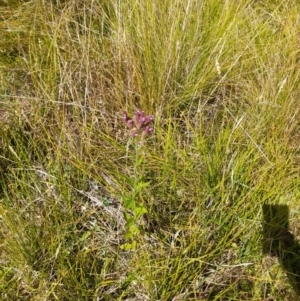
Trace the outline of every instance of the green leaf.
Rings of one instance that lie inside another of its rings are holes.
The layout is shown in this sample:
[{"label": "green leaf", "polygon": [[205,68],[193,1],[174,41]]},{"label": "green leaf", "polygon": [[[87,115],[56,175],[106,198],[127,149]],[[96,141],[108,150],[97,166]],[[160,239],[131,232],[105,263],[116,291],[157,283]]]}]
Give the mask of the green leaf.
[{"label": "green leaf", "polygon": [[139,218],[144,214],[148,213],[147,209],[143,206],[139,206],[141,207],[137,207],[134,209],[134,213],[137,218]]},{"label": "green leaf", "polygon": [[137,168],[140,164],[141,166],[141,164],[143,161],[144,160],[144,156],[140,156],[140,158],[139,158],[136,166]]},{"label": "green leaf", "polygon": [[144,182],[140,181],[134,188],[134,195],[135,197],[140,193],[142,189],[149,186],[150,184],[150,182]]},{"label": "green leaf", "polygon": [[126,228],[130,228],[133,224],[134,226],[134,224],[136,220],[135,218],[130,216],[131,215],[125,214],[126,222],[127,220],[126,227]]},{"label": "green leaf", "polygon": [[133,225],[132,224],[128,230],[128,232],[130,232],[134,235],[136,235],[140,233],[140,231],[138,227],[139,226]]},{"label": "green leaf", "polygon": [[123,199],[124,205],[126,209],[134,209],[135,207],[135,199],[132,197],[124,197]]},{"label": "green leaf", "polygon": [[134,234],[132,232],[128,231],[124,236],[124,239],[129,240],[129,239],[133,239],[134,238]]},{"label": "green leaf", "polygon": [[121,244],[121,249],[124,250],[132,250],[136,249],[137,243],[138,242],[134,241],[131,243],[126,243],[122,245]]}]

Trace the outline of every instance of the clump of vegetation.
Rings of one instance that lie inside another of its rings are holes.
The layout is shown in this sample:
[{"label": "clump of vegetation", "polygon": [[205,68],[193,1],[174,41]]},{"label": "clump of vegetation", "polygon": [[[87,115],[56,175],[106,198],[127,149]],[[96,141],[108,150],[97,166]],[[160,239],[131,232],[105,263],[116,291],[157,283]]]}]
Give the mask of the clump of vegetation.
[{"label": "clump of vegetation", "polygon": [[[289,230],[296,244],[299,238],[299,224],[297,218],[299,210],[299,74],[298,70],[300,26],[299,10],[294,1],[149,0],[95,1],[71,1],[18,0],[2,2],[0,8],[0,228],[0,300],[84,300],[88,301],[131,300],[158,300],[162,301],[197,300],[294,300],[299,294],[298,274],[295,268],[289,269],[288,256],[283,252],[293,252],[293,260],[297,259],[297,247],[278,251],[275,256],[263,250],[263,204],[280,204],[289,209]],[[153,113],[148,117],[142,110]],[[129,133],[125,133],[124,120]]]}]

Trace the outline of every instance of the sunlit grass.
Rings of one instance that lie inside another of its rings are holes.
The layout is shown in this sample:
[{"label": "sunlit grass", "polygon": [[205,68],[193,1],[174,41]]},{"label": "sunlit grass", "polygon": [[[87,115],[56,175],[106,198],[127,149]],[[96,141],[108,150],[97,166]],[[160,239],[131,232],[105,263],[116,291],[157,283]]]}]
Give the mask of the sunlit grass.
[{"label": "sunlit grass", "polygon": [[[1,135],[0,156],[1,185],[0,220],[0,300],[157,300],[166,301],[193,300],[291,300],[297,295],[278,260],[262,253],[262,203],[287,204],[290,210],[290,228],[296,239],[300,239],[297,216],[299,212],[299,70],[299,9],[293,1],[274,1],[168,0],[80,1],[48,1],[6,2],[0,8],[0,131]],[[122,109],[126,109],[131,117],[137,108],[154,115],[154,130],[143,143],[143,163],[139,166],[140,178],[135,174],[136,155],[132,138],[122,119]],[[138,220],[137,249],[130,251],[123,250],[126,227],[124,196],[132,194],[132,182],[134,178],[150,184],[142,189],[136,202],[144,205],[148,213]]]}]

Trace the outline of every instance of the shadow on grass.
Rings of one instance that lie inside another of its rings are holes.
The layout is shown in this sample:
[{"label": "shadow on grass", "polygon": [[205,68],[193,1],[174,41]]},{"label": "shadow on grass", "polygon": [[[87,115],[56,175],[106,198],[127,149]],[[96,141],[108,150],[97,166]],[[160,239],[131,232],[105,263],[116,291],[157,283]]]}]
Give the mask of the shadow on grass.
[{"label": "shadow on grass", "polygon": [[289,208],[285,205],[275,205],[263,204],[263,215],[264,219],[263,228],[263,253],[269,255],[278,257],[280,263],[287,273],[290,283],[299,297],[300,295],[300,244],[295,239],[294,235],[289,230]]}]

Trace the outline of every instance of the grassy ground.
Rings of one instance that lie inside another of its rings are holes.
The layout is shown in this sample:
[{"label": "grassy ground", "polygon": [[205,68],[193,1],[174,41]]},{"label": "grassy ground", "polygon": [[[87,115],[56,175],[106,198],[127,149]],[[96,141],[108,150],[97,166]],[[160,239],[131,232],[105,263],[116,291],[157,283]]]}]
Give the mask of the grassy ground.
[{"label": "grassy ground", "polygon": [[[297,242],[300,238],[299,211],[299,128],[300,124],[299,85],[300,8],[296,1],[152,0],[92,1],[59,0],[5,1],[0,2],[0,173],[1,177],[0,226],[0,300],[62,301],[143,300],[160,301],[211,300],[297,300],[300,274],[286,265],[289,257],[298,260]],[[278,257],[263,253],[263,204],[284,205],[289,211],[289,228],[297,250],[287,258],[284,243],[280,243]],[[122,113],[124,108],[131,117],[138,108],[154,116],[153,133],[138,147],[123,122]],[[146,214],[130,220],[141,206],[147,210]],[[131,238],[126,236],[132,224],[138,229]],[[135,240],[137,248],[126,250],[124,245]]]}]

